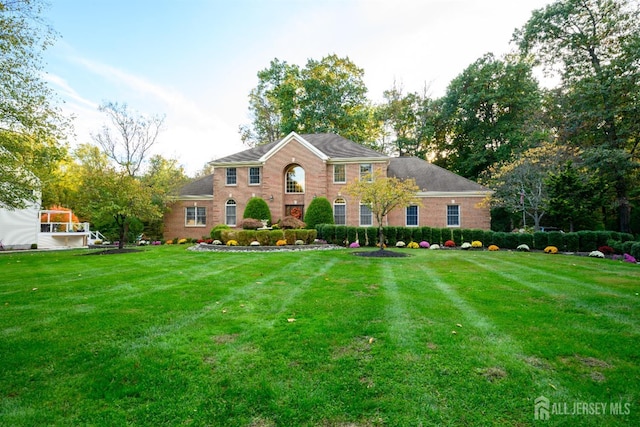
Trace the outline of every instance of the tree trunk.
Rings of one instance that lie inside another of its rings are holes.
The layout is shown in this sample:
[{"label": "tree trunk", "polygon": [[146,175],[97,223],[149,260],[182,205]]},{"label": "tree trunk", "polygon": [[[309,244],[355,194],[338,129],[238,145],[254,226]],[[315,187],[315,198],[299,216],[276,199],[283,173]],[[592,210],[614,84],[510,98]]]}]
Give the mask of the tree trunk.
[{"label": "tree trunk", "polygon": [[379,246],[380,250],[383,250],[384,248],[384,238],[383,227],[380,225],[378,229]]},{"label": "tree trunk", "polygon": [[125,217],[118,215],[116,218],[116,223],[118,224],[119,228],[119,236],[118,249],[122,250],[124,247],[125,241],[125,237],[127,233],[128,229],[128,222],[126,221],[126,217]]}]

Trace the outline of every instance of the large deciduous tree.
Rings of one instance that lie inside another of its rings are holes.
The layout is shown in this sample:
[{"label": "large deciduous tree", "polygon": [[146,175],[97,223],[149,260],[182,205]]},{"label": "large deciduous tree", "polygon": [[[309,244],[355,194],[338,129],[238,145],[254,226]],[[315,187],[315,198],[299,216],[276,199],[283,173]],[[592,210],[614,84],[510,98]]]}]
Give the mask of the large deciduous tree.
[{"label": "large deciduous tree", "polygon": [[561,142],[574,144],[586,148],[595,147],[608,150],[612,156],[618,157],[627,154],[631,161],[624,164],[629,168],[621,173],[619,168],[601,171],[608,174],[615,187],[615,204],[618,208],[619,231],[630,232],[630,209],[629,196],[630,178],[638,164],[638,148],[640,133],[640,10],[638,1],[607,0],[560,0],[542,9],[536,10],[525,26],[513,35],[523,55],[533,56],[547,71],[559,73],[562,82],[556,95],[565,108],[558,125]]},{"label": "large deciduous tree", "polygon": [[442,100],[442,120],[446,129],[446,134],[440,137],[438,142],[436,163],[467,178],[476,179],[488,168],[496,163],[510,161],[514,155],[520,153],[541,140],[540,129],[533,120],[541,105],[541,94],[537,82],[532,75],[532,68],[528,63],[510,58],[503,60],[496,59],[492,54],[486,54],[468,67],[448,85],[446,94]]},{"label": "large deciduous tree", "polygon": [[547,180],[551,173],[559,171],[562,165],[576,157],[578,152],[573,148],[546,143],[537,147],[529,149],[516,159],[493,167],[486,174],[489,178],[485,180],[485,184],[494,190],[494,194],[490,198],[492,206],[504,208],[513,213],[520,212],[523,216],[523,226],[526,226],[526,218],[533,220],[534,229],[539,229],[541,220],[548,211],[550,198]]},{"label": "large deciduous tree", "polygon": [[346,189],[347,193],[358,199],[360,203],[369,206],[378,226],[379,248],[383,250],[385,241],[383,225],[384,218],[394,209],[398,207],[404,207],[414,204],[418,204],[417,195],[419,188],[413,179],[407,179],[403,180],[395,177],[390,177],[384,176],[378,169],[374,174],[365,176],[361,179],[357,179],[349,184]]},{"label": "large deciduous tree", "polygon": [[364,71],[347,58],[341,58],[336,55],[330,55],[318,61],[311,58],[303,68],[275,59],[271,62],[270,67],[258,73],[259,83],[249,94],[249,107],[252,123],[240,127],[242,139],[250,147],[275,141],[292,131],[303,133],[336,133],[356,142],[372,146],[379,136],[381,128],[375,114],[375,109],[367,98],[367,88],[363,81]]},{"label": "large deciduous tree", "polygon": [[[180,175],[179,171],[175,171],[175,165],[166,164],[157,158],[152,164],[154,173],[147,177],[146,184],[139,174],[149,155],[151,147],[155,144],[165,117],[148,117],[128,111],[126,104],[110,103],[102,104],[100,111],[105,112],[111,121],[111,126],[105,124],[100,133],[91,136],[102,149],[101,156],[111,161],[105,166],[100,164],[100,170],[95,170],[83,179],[84,188],[82,196],[89,207],[91,216],[98,219],[113,218],[118,226],[120,250],[124,247],[130,221],[136,218],[143,221],[153,221],[161,218],[163,205],[167,195],[164,190],[154,195],[152,182],[161,181],[166,184],[167,177],[161,177],[166,172],[172,176]],[[99,158],[94,153],[88,158],[95,163]]]},{"label": "large deciduous tree", "polygon": [[427,94],[426,87],[423,93],[415,92],[404,94],[402,88],[394,83],[392,89],[385,91],[383,95],[385,102],[379,106],[378,115],[384,123],[386,132],[391,139],[387,144],[387,151],[403,156],[412,156],[424,158],[434,154],[435,142],[439,131],[442,127],[440,110],[441,102],[431,99]]},{"label": "large deciduous tree", "polygon": [[119,165],[131,176],[137,176],[144,162],[148,158],[150,149],[156,142],[164,122],[164,116],[146,116],[130,111],[126,104],[120,104],[112,102],[105,102],[99,107],[99,111],[105,113],[109,119],[110,124],[105,124],[99,133],[92,134],[92,138],[103,150],[108,157]]},{"label": "large deciduous tree", "polygon": [[29,201],[35,201],[41,184],[46,181],[52,166],[64,155],[64,149],[59,142],[67,128],[68,123],[54,103],[52,91],[41,78],[42,67],[41,54],[44,49],[54,42],[55,34],[51,28],[45,24],[42,15],[44,3],[37,0],[0,2],[0,207],[19,208]]}]

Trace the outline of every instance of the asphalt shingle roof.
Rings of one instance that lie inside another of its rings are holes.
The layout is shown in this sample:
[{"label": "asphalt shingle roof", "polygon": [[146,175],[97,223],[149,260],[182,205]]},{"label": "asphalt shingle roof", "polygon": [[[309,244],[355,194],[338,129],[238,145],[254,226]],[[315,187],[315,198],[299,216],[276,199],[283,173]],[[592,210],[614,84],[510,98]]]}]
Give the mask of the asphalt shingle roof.
[{"label": "asphalt shingle roof", "polygon": [[421,191],[450,192],[485,192],[491,190],[479,184],[419,158],[415,157],[399,157],[397,158],[391,158],[388,170],[388,176],[401,179],[414,178]]},{"label": "asphalt shingle roof", "polygon": [[[387,157],[385,155],[356,143],[348,139],[336,134],[326,133],[320,134],[302,134],[299,136],[330,158],[379,158],[383,159]],[[267,144],[248,149],[214,161],[213,163],[256,162],[264,155],[277,145],[281,141],[276,141]]]},{"label": "asphalt shingle roof", "polygon": [[179,196],[198,196],[202,195],[211,196],[213,195],[213,174],[208,175],[193,181],[183,186],[179,191]]}]

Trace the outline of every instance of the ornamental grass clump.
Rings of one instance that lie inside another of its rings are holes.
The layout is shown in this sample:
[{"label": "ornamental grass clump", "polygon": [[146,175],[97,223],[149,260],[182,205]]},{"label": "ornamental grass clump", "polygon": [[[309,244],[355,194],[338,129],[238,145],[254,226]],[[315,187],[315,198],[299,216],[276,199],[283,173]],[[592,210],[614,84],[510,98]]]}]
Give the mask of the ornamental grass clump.
[{"label": "ornamental grass clump", "polygon": [[421,241],[419,244],[420,248],[428,249],[430,246],[429,242],[425,241]]},{"label": "ornamental grass clump", "polygon": [[557,254],[558,252],[558,248],[554,246],[548,246],[544,248],[544,253],[553,254]]},{"label": "ornamental grass clump", "polygon": [[447,240],[444,244],[445,247],[451,248],[456,246],[455,242],[452,240]]},{"label": "ornamental grass clump", "polygon": [[529,246],[525,244],[519,244],[521,245],[517,246],[516,250],[522,252],[529,252],[530,250]]},{"label": "ornamental grass clump", "polygon": [[411,241],[407,246],[407,248],[413,249],[417,249],[420,248],[419,244],[416,242]]},{"label": "ornamental grass clump", "polygon": [[474,248],[482,248],[483,246],[482,242],[477,240],[473,241],[472,240],[471,247]]},{"label": "ornamental grass clump", "polygon": [[605,256],[603,252],[596,250],[591,252],[590,252],[588,256],[590,257],[601,258],[605,258]]},{"label": "ornamental grass clump", "polygon": [[498,246],[496,245],[490,245],[488,248],[489,251],[498,251],[500,250]]}]

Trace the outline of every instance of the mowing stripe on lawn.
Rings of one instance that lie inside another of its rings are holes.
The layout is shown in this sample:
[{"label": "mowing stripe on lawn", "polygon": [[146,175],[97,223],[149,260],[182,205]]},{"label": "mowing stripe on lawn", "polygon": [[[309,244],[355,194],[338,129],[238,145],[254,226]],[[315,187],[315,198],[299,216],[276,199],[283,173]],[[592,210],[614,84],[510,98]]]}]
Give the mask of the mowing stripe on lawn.
[{"label": "mowing stripe on lawn", "polygon": [[531,371],[532,366],[525,361],[532,355],[527,355],[521,344],[511,336],[498,328],[490,319],[479,312],[450,285],[440,277],[437,271],[422,263],[419,268],[430,283],[434,284],[439,291],[457,308],[460,314],[465,320],[460,324],[469,323],[480,332],[484,339],[482,343],[488,347],[485,352],[488,358],[503,362],[515,363],[524,370],[532,373],[539,388],[543,389],[550,383],[559,384],[559,380],[548,372]]},{"label": "mowing stripe on lawn", "polygon": [[[553,289],[551,279],[569,286],[574,293],[579,294],[586,295],[587,291],[580,291],[584,282],[576,284],[574,280],[559,275],[543,272],[535,268],[526,266],[521,263],[516,263],[501,259],[495,258],[489,263],[482,262],[476,259],[467,258],[466,261],[484,269],[490,271],[496,271],[493,273],[510,281],[556,298],[560,297],[574,305],[576,308],[585,309],[591,312],[604,316],[613,321],[631,329],[634,334],[640,333],[640,326],[637,321],[620,313],[614,313],[609,311],[598,305],[589,303],[581,299],[567,295],[568,293]],[[497,264],[510,266],[518,270],[520,274],[507,273],[501,269],[496,269]],[[543,277],[542,282],[547,284],[541,285],[525,277],[535,275]]]}]

